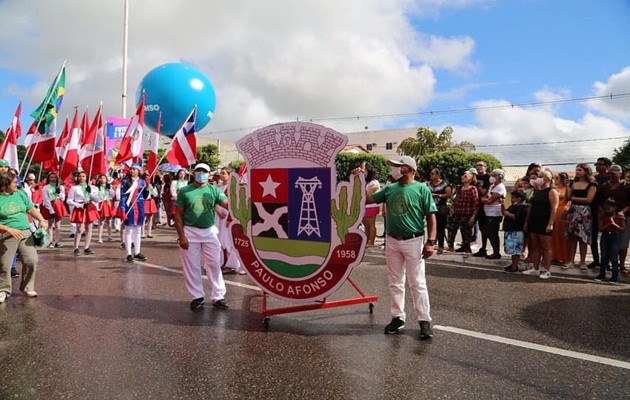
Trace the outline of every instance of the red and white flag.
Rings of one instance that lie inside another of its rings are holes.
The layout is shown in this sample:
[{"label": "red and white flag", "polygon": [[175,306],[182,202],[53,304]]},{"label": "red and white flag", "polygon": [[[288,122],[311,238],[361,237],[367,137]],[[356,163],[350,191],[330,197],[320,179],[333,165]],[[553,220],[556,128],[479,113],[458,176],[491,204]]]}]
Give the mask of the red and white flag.
[{"label": "red and white flag", "polygon": [[17,140],[21,135],[21,125],[20,121],[21,109],[21,102],[20,102],[15,112],[13,120],[6,133],[5,140],[0,148],[0,158],[8,161],[10,167],[19,170],[19,164],[17,150]]},{"label": "red and white flag", "polygon": [[142,138],[144,127],[145,95],[143,95],[140,103],[134,116],[131,120],[123,137],[119,151],[115,161],[116,165],[124,163],[130,164],[139,160],[142,158]]},{"label": "red and white flag", "polygon": [[57,140],[56,146],[56,150],[57,156],[61,158],[65,158],[65,151],[69,142],[70,137],[70,133],[69,125],[68,116],[66,116],[63,129],[60,135]]},{"label": "red and white flag", "polygon": [[158,164],[159,135],[161,126],[161,111],[158,116],[158,119],[155,132],[151,133],[150,138],[150,150],[147,162],[147,170],[150,176],[153,176],[157,168]]},{"label": "red and white flag", "polygon": [[78,155],[81,131],[78,125],[78,109],[75,108],[75,112],[70,132],[69,139],[64,154],[64,159],[60,174],[60,179],[68,184],[72,176],[73,172],[77,170],[79,163],[79,153]]},{"label": "red and white flag", "polygon": [[197,108],[195,107],[184,123],[176,133],[166,151],[166,158],[168,162],[174,165],[179,165],[183,167],[188,167],[196,162],[197,148],[197,144],[195,127],[196,113]]},{"label": "red and white flag", "polygon": [[56,130],[56,118],[51,122],[47,131],[43,134],[39,131],[35,122],[31,125],[25,137],[25,141],[24,143],[27,150],[27,154],[31,159],[32,164],[49,160],[55,156]]},{"label": "red and white flag", "polygon": [[106,170],[105,161],[104,138],[104,132],[102,116],[102,104],[98,110],[90,127],[83,133],[80,144],[79,159],[80,164],[83,170],[87,172],[90,177],[94,177],[98,174],[105,174]]}]

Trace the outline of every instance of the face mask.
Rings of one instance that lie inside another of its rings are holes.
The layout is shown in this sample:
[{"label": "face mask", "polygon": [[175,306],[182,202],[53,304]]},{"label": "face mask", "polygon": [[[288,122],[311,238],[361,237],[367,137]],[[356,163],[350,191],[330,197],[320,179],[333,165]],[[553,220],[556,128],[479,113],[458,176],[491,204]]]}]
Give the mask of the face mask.
[{"label": "face mask", "polygon": [[402,174],[400,171],[400,167],[394,167],[392,170],[391,174],[394,181],[398,181],[401,177],[402,179]]},{"label": "face mask", "polygon": [[198,183],[207,183],[208,181],[209,176],[208,173],[204,172],[196,172],[195,175],[195,181]]},{"label": "face mask", "polygon": [[544,183],[544,178],[537,178],[535,181],[538,186],[542,186]]},{"label": "face mask", "polygon": [[492,184],[493,184],[497,181],[496,180],[492,175],[489,179],[489,183]]},{"label": "face mask", "polygon": [[537,179],[530,179],[529,183],[530,183],[531,186],[536,186],[537,184]]}]

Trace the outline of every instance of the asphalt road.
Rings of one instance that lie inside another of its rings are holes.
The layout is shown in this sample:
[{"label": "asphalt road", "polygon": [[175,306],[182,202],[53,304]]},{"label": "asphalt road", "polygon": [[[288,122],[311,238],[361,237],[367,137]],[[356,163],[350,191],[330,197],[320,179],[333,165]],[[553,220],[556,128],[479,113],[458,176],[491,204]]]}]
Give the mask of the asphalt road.
[{"label": "asphalt road", "polygon": [[[160,229],[154,239],[145,241],[142,250],[149,260],[128,265],[117,243],[93,244],[96,255],[73,257],[71,247],[41,250],[36,286],[39,298],[29,299],[15,294],[0,306],[0,398],[39,399],[507,399],[630,399],[630,286],[596,284],[585,276],[554,276],[547,282],[531,276],[504,274],[494,265],[466,265],[435,259],[428,263],[427,272],[435,336],[431,341],[418,341],[419,328],[410,316],[402,335],[383,335],[383,329],[390,319],[383,252],[372,248],[351,276],[366,294],[380,296],[372,314],[365,304],[272,316],[267,331],[261,322],[261,293],[247,276],[227,275],[229,311],[207,307],[197,314],[190,311],[173,231]],[[331,299],[354,298],[358,294],[346,283]],[[292,305],[271,299],[270,308]],[[414,315],[408,295],[407,314]]]}]

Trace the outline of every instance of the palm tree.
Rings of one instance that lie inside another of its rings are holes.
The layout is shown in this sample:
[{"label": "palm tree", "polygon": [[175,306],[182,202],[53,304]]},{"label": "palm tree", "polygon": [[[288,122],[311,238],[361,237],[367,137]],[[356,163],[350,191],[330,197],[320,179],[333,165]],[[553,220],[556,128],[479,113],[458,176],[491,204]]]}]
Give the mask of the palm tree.
[{"label": "palm tree", "polygon": [[457,143],[452,140],[453,129],[448,126],[440,133],[427,127],[422,127],[418,129],[416,137],[404,139],[397,148],[397,152],[402,155],[407,155],[417,159],[423,156],[455,148],[459,148],[467,152],[471,152],[475,150],[475,146],[471,142],[465,141]]}]

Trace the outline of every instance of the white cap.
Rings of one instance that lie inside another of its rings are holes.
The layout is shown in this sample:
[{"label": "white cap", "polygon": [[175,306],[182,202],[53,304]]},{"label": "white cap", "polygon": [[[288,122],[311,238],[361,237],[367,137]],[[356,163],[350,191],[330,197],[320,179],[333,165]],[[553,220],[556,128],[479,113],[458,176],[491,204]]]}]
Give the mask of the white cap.
[{"label": "white cap", "polygon": [[196,170],[200,169],[205,171],[206,172],[210,172],[211,170],[209,166],[207,164],[203,163],[200,163],[195,166],[194,170]]},{"label": "white cap", "polygon": [[400,166],[405,165],[412,168],[412,169],[417,171],[417,166],[416,162],[412,157],[408,156],[401,156],[396,158],[388,161],[390,165],[396,166]]},{"label": "white cap", "polygon": [[35,175],[33,173],[29,173],[26,178],[26,180],[35,180]]}]

